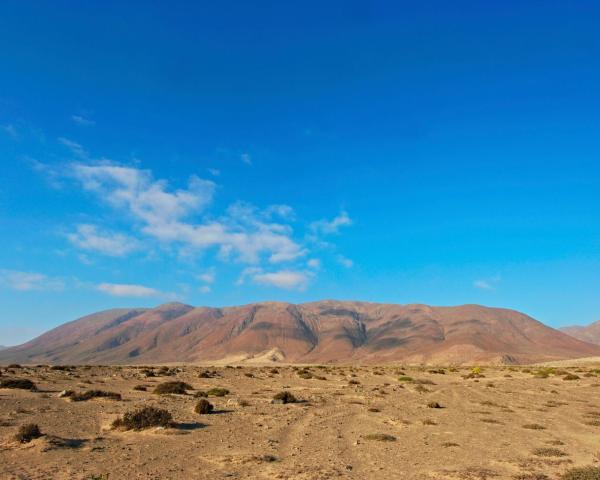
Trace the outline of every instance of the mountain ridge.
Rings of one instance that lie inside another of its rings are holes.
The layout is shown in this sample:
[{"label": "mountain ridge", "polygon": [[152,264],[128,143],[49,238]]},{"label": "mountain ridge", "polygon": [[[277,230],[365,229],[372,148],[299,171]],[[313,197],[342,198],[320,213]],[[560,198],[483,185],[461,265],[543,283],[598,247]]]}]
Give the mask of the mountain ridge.
[{"label": "mountain ridge", "polygon": [[508,309],[470,304],[450,307],[439,307],[420,304],[389,304],[354,301],[324,300],[299,304],[283,302],[261,302],[229,307],[196,307],[180,303],[170,303],[151,308],[112,309],[94,313],[59,326],[26,343],[0,351],[0,362],[43,363],[126,364],[181,362],[211,362],[236,360],[271,359],[292,363],[356,362],[365,363],[527,363],[600,355],[600,346],[588,343],[551,328],[522,313]]},{"label": "mountain ridge", "polygon": [[600,345],[600,319],[587,325],[577,325],[567,326],[559,328],[560,331],[580,340],[595,344]]}]

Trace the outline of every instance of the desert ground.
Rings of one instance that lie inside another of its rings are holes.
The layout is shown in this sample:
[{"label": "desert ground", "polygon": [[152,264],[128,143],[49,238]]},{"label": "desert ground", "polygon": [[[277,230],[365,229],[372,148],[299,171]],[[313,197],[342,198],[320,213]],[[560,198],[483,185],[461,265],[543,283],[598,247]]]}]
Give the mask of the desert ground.
[{"label": "desert ground", "polygon": [[[320,366],[170,366],[93,366],[13,366],[1,368],[0,385],[15,387],[14,379],[31,380],[36,388],[0,388],[0,479],[324,479],[337,478],[360,479],[600,479],[600,370],[592,365],[557,367],[488,367]],[[139,429],[112,423],[126,412],[149,406],[167,410],[173,417],[168,426]],[[185,382],[185,394],[157,394],[154,389],[165,382]],[[36,438],[16,438],[21,426],[36,423],[40,431]],[[211,413],[199,414],[194,408],[202,399],[215,406]],[[83,394],[90,390],[118,393],[122,398],[104,398]],[[273,403],[273,398],[282,391],[291,393],[297,401]]]}]

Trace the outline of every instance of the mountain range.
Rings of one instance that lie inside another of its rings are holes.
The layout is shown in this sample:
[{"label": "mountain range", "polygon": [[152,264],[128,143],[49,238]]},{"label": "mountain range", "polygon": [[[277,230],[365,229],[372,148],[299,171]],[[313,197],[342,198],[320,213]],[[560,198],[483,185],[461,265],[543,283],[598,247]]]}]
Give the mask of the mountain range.
[{"label": "mountain range", "polygon": [[176,303],[168,303],[151,309],[139,308],[108,310],[92,314],[62,325],[24,344],[0,351],[0,362],[67,364],[144,364],[182,362],[269,362],[314,363],[340,362],[385,363],[395,362],[443,364],[492,363],[526,363],[600,355],[600,346],[580,340],[545,325],[526,315],[513,310],[472,305],[449,307],[435,307],[418,304],[404,305],[329,300],[302,304],[267,302],[225,308],[197,307]]},{"label": "mountain range", "polygon": [[584,326],[578,325],[563,327],[559,330],[569,335],[578,339],[586,342],[595,344],[600,345],[600,321],[597,321],[588,325]]}]

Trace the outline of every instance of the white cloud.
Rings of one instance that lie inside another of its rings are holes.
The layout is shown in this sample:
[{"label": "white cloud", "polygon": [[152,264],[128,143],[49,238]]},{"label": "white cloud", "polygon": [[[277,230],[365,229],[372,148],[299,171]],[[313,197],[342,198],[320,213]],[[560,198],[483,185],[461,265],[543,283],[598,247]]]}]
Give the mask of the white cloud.
[{"label": "white cloud", "polygon": [[341,213],[331,220],[324,219],[314,222],[310,226],[311,230],[316,234],[321,234],[325,235],[338,233],[340,228],[344,226],[348,226],[352,225],[352,220],[346,212],[342,211]]},{"label": "white cloud", "polygon": [[167,296],[169,295],[152,288],[140,285],[132,284],[122,284],[102,283],[97,285],[96,289],[102,292],[113,296],[122,297],[160,297]]},{"label": "white cloud", "polygon": [[266,285],[289,290],[304,290],[307,286],[312,276],[310,273],[298,271],[286,270],[280,270],[280,271],[265,273],[257,273],[252,276],[252,281],[258,284]]},{"label": "white cloud", "polygon": [[211,292],[211,287],[207,285],[204,285],[199,288],[200,293],[206,294]]},{"label": "white cloud", "polygon": [[321,268],[321,261],[318,259],[312,258],[314,259],[309,259],[307,263],[308,267],[312,268],[317,270]]},{"label": "white cloud", "polygon": [[296,216],[293,207],[283,204],[277,204],[275,205],[271,205],[265,209],[264,214],[269,218],[276,216],[280,217],[281,219],[288,220],[295,220]]},{"label": "white cloud", "polygon": [[71,243],[81,249],[96,252],[110,256],[121,257],[137,249],[139,245],[136,239],[123,234],[99,230],[97,226],[89,224],[81,224],[76,227],[76,231],[67,235],[67,237]]},{"label": "white cloud", "polygon": [[58,140],[61,144],[68,148],[74,155],[80,158],[84,159],[88,157],[88,155],[84,148],[78,143],[69,139],[62,137],[58,138]]},{"label": "white cloud", "polygon": [[242,162],[248,165],[252,165],[252,161],[251,156],[247,153],[243,153],[240,156],[240,160],[241,158]]},{"label": "white cloud", "polygon": [[346,268],[351,268],[354,266],[354,262],[350,259],[341,255],[337,255],[336,260],[338,263]]},{"label": "white cloud", "polygon": [[0,269],[0,285],[4,286],[12,290],[21,291],[44,290],[61,290],[64,288],[64,284],[63,280],[50,278],[43,274],[34,272],[28,272],[4,269]]},{"label": "white cloud", "polygon": [[212,268],[203,273],[198,275],[197,277],[200,281],[211,284],[214,283],[216,277],[214,268]]},{"label": "white cloud", "polygon": [[213,168],[207,168],[208,172],[213,176],[217,177],[220,176],[221,172],[219,169]]},{"label": "white cloud", "polygon": [[496,276],[488,279],[481,279],[473,281],[473,286],[478,289],[482,290],[491,291],[495,290],[497,285],[501,280],[500,276]]},{"label": "white cloud", "polygon": [[192,223],[186,220],[189,215],[201,212],[212,200],[216,186],[213,182],[193,176],[185,190],[169,191],[167,181],[153,179],[149,171],[106,163],[97,165],[78,164],[73,165],[73,174],[87,190],[95,193],[115,208],[123,209],[141,223],[143,232],[165,243],[176,243],[199,249],[214,247],[218,249],[220,258],[228,260],[233,253],[236,260],[246,263],[259,263],[261,255],[266,255],[269,262],[278,263],[293,260],[305,254],[305,250],[290,237],[291,229],[288,225],[264,221],[264,214],[247,204],[237,203],[231,206],[224,217],[203,223]]},{"label": "white cloud", "polygon": [[72,121],[81,126],[94,126],[96,122],[80,115],[72,115],[71,117]]}]

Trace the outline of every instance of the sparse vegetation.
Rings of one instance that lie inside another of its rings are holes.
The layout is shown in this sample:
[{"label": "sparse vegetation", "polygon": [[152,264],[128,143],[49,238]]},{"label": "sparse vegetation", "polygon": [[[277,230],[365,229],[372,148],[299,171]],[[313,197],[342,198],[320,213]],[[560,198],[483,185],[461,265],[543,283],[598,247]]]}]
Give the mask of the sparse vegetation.
[{"label": "sparse vegetation", "polygon": [[21,443],[28,443],[32,440],[38,438],[42,436],[41,430],[37,424],[29,423],[31,424],[22,425],[15,436],[15,440]]},{"label": "sparse vegetation", "polygon": [[2,379],[0,382],[0,388],[15,389],[21,389],[35,391],[36,387],[35,383],[28,379]]},{"label": "sparse vegetation", "polygon": [[572,468],[563,473],[560,477],[560,480],[600,480],[600,467],[594,466],[588,466],[584,467]]},{"label": "sparse vegetation", "polygon": [[157,385],[152,393],[161,395],[168,394],[179,394],[186,395],[188,390],[194,389],[191,385],[181,381],[172,381],[168,382],[165,382]]},{"label": "sparse vegetation", "polygon": [[195,407],[195,412],[199,414],[209,414],[213,412],[214,407],[209,401],[205,399],[200,399],[197,403]]},{"label": "sparse vegetation", "polygon": [[365,440],[380,441],[388,441],[386,442],[396,441],[396,437],[388,434],[379,433],[375,433],[373,434],[368,434],[363,437]]},{"label": "sparse vegetation", "polygon": [[537,456],[544,457],[563,457],[568,455],[563,451],[559,449],[555,448],[547,447],[542,447],[534,449],[532,453]]},{"label": "sparse vegetation", "polygon": [[67,392],[64,396],[75,402],[87,401],[94,398],[104,398],[114,400],[121,400],[122,398],[119,393],[111,392],[100,390],[88,390],[84,392],[78,393],[71,391]]},{"label": "sparse vegetation", "polygon": [[286,391],[282,391],[278,393],[273,397],[273,402],[276,403],[280,403],[284,404],[291,403],[296,403],[297,401],[296,397],[290,392]]},{"label": "sparse vegetation", "polygon": [[135,411],[126,412],[122,417],[115,420],[112,424],[113,428],[128,430],[140,430],[155,427],[168,427],[173,425],[171,413],[166,410],[150,406],[134,410]]},{"label": "sparse vegetation", "polygon": [[206,393],[208,396],[221,397],[228,395],[230,392],[229,390],[225,388],[216,387],[208,390]]},{"label": "sparse vegetation", "polygon": [[526,424],[522,426],[522,427],[526,429],[539,430],[545,430],[543,429],[547,428],[542,425],[534,423],[530,424]]}]

